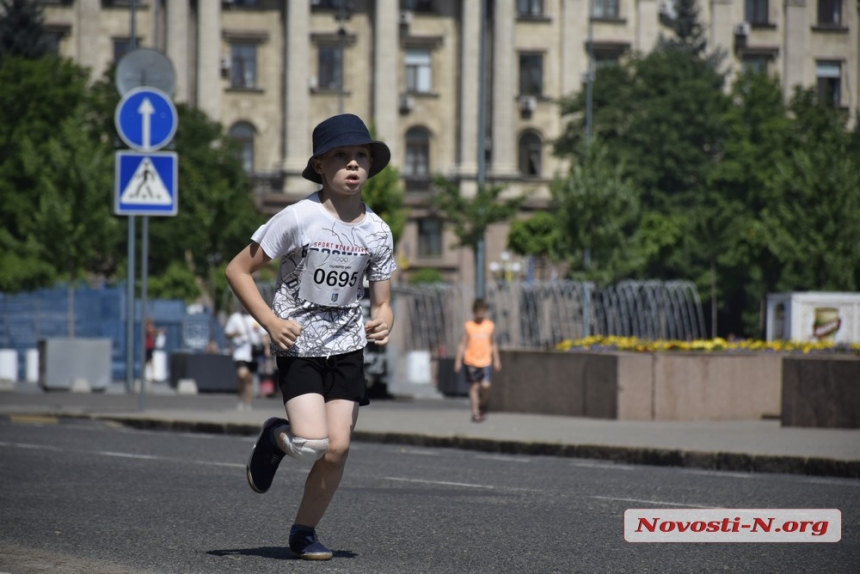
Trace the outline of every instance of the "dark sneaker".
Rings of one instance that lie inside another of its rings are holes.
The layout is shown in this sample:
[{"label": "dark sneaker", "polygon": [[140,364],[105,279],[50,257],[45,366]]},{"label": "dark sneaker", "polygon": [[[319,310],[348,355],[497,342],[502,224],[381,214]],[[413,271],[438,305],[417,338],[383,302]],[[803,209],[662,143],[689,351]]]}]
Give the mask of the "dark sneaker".
[{"label": "dark sneaker", "polygon": [[289,542],[289,546],[292,552],[300,558],[308,560],[330,560],[333,556],[332,551],[319,542],[314,529],[308,527],[297,525],[293,525],[290,531]]},{"label": "dark sneaker", "polygon": [[284,419],[274,417],[266,420],[262,427],[261,431],[249,457],[246,467],[247,480],[251,488],[258,493],[264,493],[270,488],[277,469],[285,454],[277,444],[272,432],[274,428],[289,423]]}]

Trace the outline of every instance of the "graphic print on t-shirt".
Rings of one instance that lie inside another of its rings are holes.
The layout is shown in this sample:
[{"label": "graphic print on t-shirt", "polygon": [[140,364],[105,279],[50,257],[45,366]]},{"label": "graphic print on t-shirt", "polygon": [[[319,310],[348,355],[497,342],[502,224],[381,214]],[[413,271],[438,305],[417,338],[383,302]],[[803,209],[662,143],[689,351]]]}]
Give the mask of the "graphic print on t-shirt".
[{"label": "graphic print on t-shirt", "polygon": [[396,267],[393,258],[393,241],[388,226],[368,208],[362,221],[351,225],[337,220],[327,213],[315,194],[291,206],[262,226],[252,237],[271,258],[281,257],[278,281],[272,303],[273,311],[280,317],[298,322],[303,329],[295,345],[286,351],[276,349],[276,354],[291,356],[323,356],[361,350],[367,343],[360,301],[364,294],[363,284],[365,277],[371,282],[388,280]]}]

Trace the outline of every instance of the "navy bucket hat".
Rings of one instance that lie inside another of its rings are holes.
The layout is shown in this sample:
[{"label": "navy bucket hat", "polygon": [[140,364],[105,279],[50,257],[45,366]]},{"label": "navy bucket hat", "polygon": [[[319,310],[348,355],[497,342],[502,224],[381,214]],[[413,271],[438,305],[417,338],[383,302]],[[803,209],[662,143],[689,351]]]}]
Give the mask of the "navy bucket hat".
[{"label": "navy bucket hat", "polygon": [[301,175],[306,179],[321,184],[323,177],[312,168],[311,160],[335,148],[347,146],[369,145],[373,161],[367,177],[374,176],[387,166],[390,160],[391,154],[387,145],[383,142],[372,139],[366,125],[358,116],[351,114],[340,114],[332,117],[318,124],[313,131],[313,154]]}]

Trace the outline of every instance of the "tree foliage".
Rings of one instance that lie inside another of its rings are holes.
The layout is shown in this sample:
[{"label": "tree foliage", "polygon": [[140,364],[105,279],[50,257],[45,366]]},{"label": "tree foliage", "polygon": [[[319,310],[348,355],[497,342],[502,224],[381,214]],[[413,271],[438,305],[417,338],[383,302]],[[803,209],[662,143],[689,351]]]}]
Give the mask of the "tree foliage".
[{"label": "tree foliage", "polygon": [[409,217],[409,211],[405,204],[405,194],[398,170],[390,165],[368,180],[362,190],[362,200],[390,226],[395,246],[402,236]]},{"label": "tree foliage", "polygon": [[428,202],[443,215],[446,222],[450,224],[458,241],[453,247],[468,247],[476,250],[479,243],[484,237],[489,226],[495,223],[511,220],[518,212],[521,206],[528,197],[524,195],[501,200],[501,196],[505,189],[501,186],[482,185],[478,187],[474,196],[470,198],[464,197],[458,184],[438,175],[433,181],[437,191]]},{"label": "tree foliage", "polygon": [[40,5],[35,0],[0,0],[0,63],[7,57],[18,57],[28,59],[38,59],[48,54],[50,50],[50,39],[44,27],[44,16]]},{"label": "tree foliage", "polygon": [[638,196],[631,183],[623,174],[623,165],[611,163],[606,147],[599,140],[583,145],[566,178],[554,181],[551,187],[555,212],[562,235],[561,248],[569,257],[574,275],[580,278],[608,282],[622,277],[632,270],[631,256],[633,252],[630,238],[635,230],[639,206]]}]

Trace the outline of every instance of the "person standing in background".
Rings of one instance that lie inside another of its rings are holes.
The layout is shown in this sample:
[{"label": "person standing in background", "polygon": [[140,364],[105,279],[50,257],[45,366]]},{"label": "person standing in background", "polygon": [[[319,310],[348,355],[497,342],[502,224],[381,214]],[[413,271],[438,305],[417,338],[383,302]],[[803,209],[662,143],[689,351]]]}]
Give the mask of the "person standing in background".
[{"label": "person standing in background", "polygon": [[225,327],[225,336],[231,340],[232,348],[232,354],[238,377],[238,384],[237,391],[238,399],[237,410],[252,410],[254,378],[258,368],[257,356],[255,358],[255,349],[259,349],[263,345],[262,328],[243,306],[230,316]]},{"label": "person standing in background", "polygon": [[486,408],[489,398],[491,382],[491,367],[498,371],[501,367],[497,346],[494,339],[494,323],[487,318],[488,306],[484,300],[478,298],[473,304],[473,318],[465,323],[463,336],[459,344],[454,366],[454,370],[458,373],[464,365],[466,369],[466,379],[470,383],[469,396],[473,422],[483,422],[486,418]]}]

